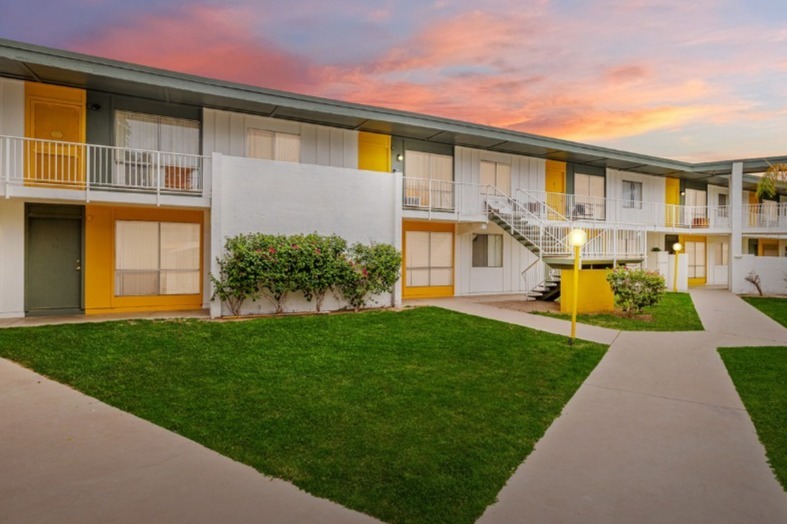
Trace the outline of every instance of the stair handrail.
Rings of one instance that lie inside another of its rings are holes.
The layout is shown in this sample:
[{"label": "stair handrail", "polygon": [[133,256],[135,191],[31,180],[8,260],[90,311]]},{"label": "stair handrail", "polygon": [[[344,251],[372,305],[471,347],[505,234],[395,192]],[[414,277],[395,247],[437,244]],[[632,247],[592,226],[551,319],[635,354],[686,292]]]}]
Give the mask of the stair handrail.
[{"label": "stair handrail", "polygon": [[[551,255],[559,255],[570,254],[567,234],[561,238],[551,233],[552,226],[548,225],[535,213],[515,199],[494,186],[488,185],[486,189],[485,205],[487,214],[494,213],[508,224],[511,229],[528,240],[542,252]],[[532,221],[534,226],[539,228],[539,239],[533,238],[533,235],[524,230],[522,226]],[[495,207],[490,201],[490,197],[499,201],[504,201],[505,205],[510,208],[510,212],[503,211],[502,206]],[[547,249],[544,243],[544,235],[549,245],[553,248]],[[505,217],[510,214],[510,218]]]}]

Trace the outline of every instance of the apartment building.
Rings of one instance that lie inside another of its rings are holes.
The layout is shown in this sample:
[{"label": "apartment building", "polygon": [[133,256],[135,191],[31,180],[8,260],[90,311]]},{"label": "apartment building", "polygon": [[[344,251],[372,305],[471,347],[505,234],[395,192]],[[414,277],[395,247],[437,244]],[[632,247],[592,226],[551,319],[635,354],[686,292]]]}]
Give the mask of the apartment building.
[{"label": "apartment building", "polygon": [[[558,271],[571,263],[567,232],[577,226],[587,230],[589,241],[583,248],[583,267],[605,268],[624,263],[664,269],[663,255],[678,240],[684,245],[688,285],[722,285],[739,292],[747,290],[743,276],[755,269],[772,292],[785,292],[782,273],[787,272],[787,191],[761,202],[755,195],[757,174],[784,158],[735,160],[693,164],[429,116],[286,93],[154,69],[0,39],[0,317],[210,308],[214,315],[221,314],[221,304],[211,303],[210,277],[227,236],[245,232],[339,234],[351,241],[392,243],[403,251],[402,280],[391,297],[377,297],[380,303],[399,303],[401,299],[491,293],[516,293],[554,299]],[[247,312],[270,311],[264,300],[249,304]],[[295,297],[288,306],[293,310],[311,307]],[[337,299],[326,307],[342,307]]]}]

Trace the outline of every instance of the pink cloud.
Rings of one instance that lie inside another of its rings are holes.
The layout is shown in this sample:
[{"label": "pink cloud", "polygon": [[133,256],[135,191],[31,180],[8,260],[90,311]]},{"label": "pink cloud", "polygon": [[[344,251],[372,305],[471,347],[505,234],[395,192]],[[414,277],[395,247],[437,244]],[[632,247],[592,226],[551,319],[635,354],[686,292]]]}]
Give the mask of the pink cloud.
[{"label": "pink cloud", "polygon": [[71,48],[78,51],[160,68],[285,90],[304,91],[315,82],[312,63],[302,57],[290,53],[253,35],[248,23],[251,14],[241,10],[223,9],[199,5],[192,5],[165,16],[142,15],[121,26],[107,27],[97,34],[72,43]]}]

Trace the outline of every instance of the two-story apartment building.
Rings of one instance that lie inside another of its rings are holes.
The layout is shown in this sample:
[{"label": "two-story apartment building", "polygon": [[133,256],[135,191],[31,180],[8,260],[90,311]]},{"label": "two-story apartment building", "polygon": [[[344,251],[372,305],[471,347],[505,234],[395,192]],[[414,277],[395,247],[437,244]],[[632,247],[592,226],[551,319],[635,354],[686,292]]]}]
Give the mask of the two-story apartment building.
[{"label": "two-story apartment building", "polygon": [[[227,236],[252,230],[274,233],[334,232],[352,241],[392,243],[404,251],[402,278],[395,295],[379,300],[492,293],[528,293],[543,288],[551,272],[568,264],[567,232],[578,225],[590,233],[582,254],[587,265],[601,268],[623,263],[646,264],[653,248],[667,250],[678,240],[685,246],[690,285],[717,284],[735,289],[751,255],[781,257],[787,268],[787,191],[763,202],[755,197],[756,175],[781,158],[693,164],[429,116],[274,91],[0,40],[0,316],[191,309],[210,306],[210,275]],[[249,304],[249,311],[267,311],[264,301]],[[302,307],[296,298],[289,307]]]}]

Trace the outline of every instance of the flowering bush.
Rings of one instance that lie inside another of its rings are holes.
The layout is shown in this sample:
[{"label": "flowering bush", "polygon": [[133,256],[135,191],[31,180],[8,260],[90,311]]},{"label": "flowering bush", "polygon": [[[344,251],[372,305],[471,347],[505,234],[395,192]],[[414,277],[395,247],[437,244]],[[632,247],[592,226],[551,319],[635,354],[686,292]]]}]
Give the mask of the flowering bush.
[{"label": "flowering bush", "polygon": [[350,306],[357,310],[364,306],[371,295],[391,291],[399,277],[399,271],[402,260],[400,252],[390,245],[386,244],[374,244],[367,246],[360,244],[353,244],[345,263],[340,285],[341,293]]},{"label": "flowering bush", "polygon": [[658,272],[639,269],[630,269],[626,267],[618,267],[606,275],[615,298],[615,304],[628,317],[641,313],[644,308],[657,304],[661,299],[666,286],[664,279]]},{"label": "flowering bush", "polygon": [[224,254],[218,259],[219,276],[210,275],[215,289],[213,297],[225,303],[233,315],[239,315],[242,305],[247,299],[256,300],[263,296],[272,302],[277,313],[283,312],[290,292],[301,291],[308,301],[314,301],[319,312],[326,294],[332,290],[340,291],[351,307],[357,310],[365,304],[369,296],[391,290],[398,279],[401,256],[393,246],[382,244],[367,246],[355,244],[349,251],[345,240],[335,235],[323,236],[314,233],[306,235],[243,234],[227,239]]}]

